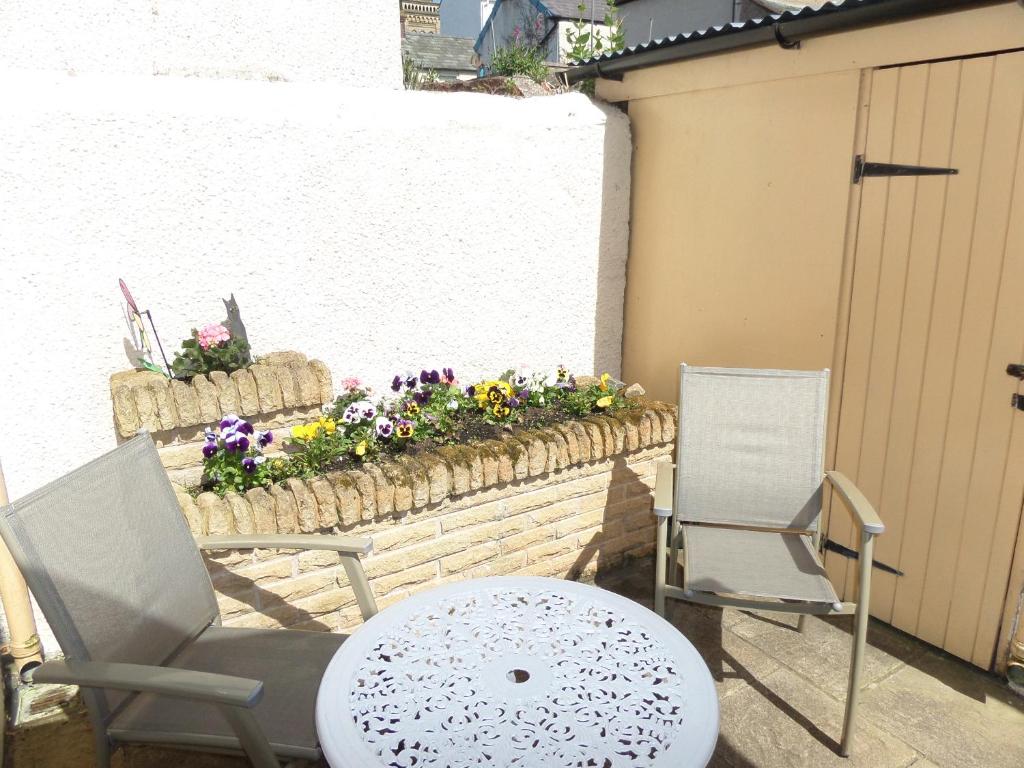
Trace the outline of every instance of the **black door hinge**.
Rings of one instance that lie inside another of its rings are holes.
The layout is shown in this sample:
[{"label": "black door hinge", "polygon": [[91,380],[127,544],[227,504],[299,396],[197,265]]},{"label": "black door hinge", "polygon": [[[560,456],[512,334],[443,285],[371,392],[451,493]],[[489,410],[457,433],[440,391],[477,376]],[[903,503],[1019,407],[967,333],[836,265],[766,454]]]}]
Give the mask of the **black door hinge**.
[{"label": "black door hinge", "polygon": [[1011,406],[1018,410],[1024,411],[1024,396],[1018,393],[1012,394],[1011,402]]},{"label": "black door hinge", "polygon": [[[857,560],[859,559],[859,552],[844,546],[830,539],[826,539],[824,546],[824,550],[833,552],[847,558]],[[885,572],[898,576],[904,576],[903,572],[893,567],[880,562],[874,559],[872,562],[873,567]]]},{"label": "black door hinge", "polygon": [[958,169],[869,162],[865,160],[863,155],[857,155],[854,162],[853,183],[859,183],[862,178],[871,177],[916,176],[955,175],[959,173]]}]

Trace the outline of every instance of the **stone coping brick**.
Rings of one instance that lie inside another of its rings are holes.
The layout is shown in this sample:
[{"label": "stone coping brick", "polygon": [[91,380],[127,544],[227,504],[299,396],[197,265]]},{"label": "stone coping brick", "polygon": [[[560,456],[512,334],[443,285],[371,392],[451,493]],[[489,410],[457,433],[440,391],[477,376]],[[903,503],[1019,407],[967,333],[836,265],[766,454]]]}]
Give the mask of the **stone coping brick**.
[{"label": "stone coping brick", "polygon": [[189,382],[170,380],[158,373],[134,370],[114,373],[109,378],[115,428],[120,439],[129,439],[141,428],[156,434],[208,425],[218,421],[223,413],[233,412],[245,416],[266,416],[285,409],[306,411],[333,403],[333,388],[329,368],[320,360],[309,360],[298,352],[274,352],[258,357],[253,366],[230,373],[212,372],[209,376],[198,375]]},{"label": "stone coping brick", "polygon": [[[582,474],[577,484],[582,495],[598,490],[600,486],[584,479],[588,473],[613,471],[620,456],[643,464],[634,468],[635,478],[654,473],[647,450],[663,455],[665,445],[675,437],[676,407],[653,401],[636,400],[637,407],[544,428],[522,431],[479,443],[440,447],[435,451],[412,457],[403,456],[308,480],[294,478],[270,488],[252,490],[243,495],[228,493],[223,499],[210,492],[201,493],[195,501],[180,489],[175,491],[189,526],[195,535],[245,533],[311,533],[362,527],[369,522],[448,514],[460,506],[475,506],[495,500],[515,495],[517,485],[550,476],[562,484]],[[513,513],[556,503],[549,513],[582,511],[579,501],[567,500],[565,486],[552,494],[531,486],[507,511]],[[649,493],[648,485],[636,479],[627,489],[616,489],[617,500],[628,495]],[[454,524],[446,520],[441,527],[448,528]]]}]

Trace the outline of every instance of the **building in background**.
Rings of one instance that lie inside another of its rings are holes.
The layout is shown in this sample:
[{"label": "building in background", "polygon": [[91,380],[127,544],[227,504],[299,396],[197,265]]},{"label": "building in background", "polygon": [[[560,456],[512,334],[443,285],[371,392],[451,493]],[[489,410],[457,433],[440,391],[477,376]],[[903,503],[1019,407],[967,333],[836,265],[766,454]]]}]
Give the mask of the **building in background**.
[{"label": "building in background", "polygon": [[440,1],[426,0],[400,0],[400,13],[402,33],[403,37],[410,33],[433,34],[440,34],[441,30],[440,13]]},{"label": "building in background", "polygon": [[812,1],[801,3],[768,2],[760,3],[753,0],[672,0],[620,0],[617,3],[625,32],[625,43],[627,47],[636,45],[685,32],[694,31],[764,16],[777,10],[769,10],[769,6],[781,6],[800,7],[804,5],[816,5]]},{"label": "building in background", "polygon": [[439,80],[447,81],[475,79],[478,74],[477,55],[474,51],[474,38],[418,33],[412,33],[404,36],[402,43],[403,56],[411,60],[416,68],[422,72],[434,72]]},{"label": "building in background", "polygon": [[[564,66],[569,64],[567,54],[570,48],[566,34],[580,18],[579,0],[496,0],[476,40],[475,48],[485,67],[489,67],[494,52],[511,44],[518,35],[520,42],[524,41],[544,51],[546,61],[551,65]],[[603,22],[608,6],[604,0],[586,0],[583,18],[604,37],[609,33]]]},{"label": "building in background", "polygon": [[447,36],[476,38],[479,34],[491,12],[495,4],[495,0],[441,0],[440,7],[440,14],[441,34]]}]

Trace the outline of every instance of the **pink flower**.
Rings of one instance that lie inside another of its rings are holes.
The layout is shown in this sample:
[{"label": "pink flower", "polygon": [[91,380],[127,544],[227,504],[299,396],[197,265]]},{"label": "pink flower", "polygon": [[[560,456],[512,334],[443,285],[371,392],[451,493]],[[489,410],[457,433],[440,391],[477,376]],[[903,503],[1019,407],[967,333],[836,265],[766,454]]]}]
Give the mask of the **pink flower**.
[{"label": "pink flower", "polygon": [[349,377],[341,380],[340,386],[344,394],[346,393],[361,389],[363,385],[361,380],[357,377]]},{"label": "pink flower", "polygon": [[230,335],[228,331],[222,324],[217,323],[213,323],[205,326],[197,332],[197,339],[200,346],[204,351],[213,346],[219,345],[230,340]]}]

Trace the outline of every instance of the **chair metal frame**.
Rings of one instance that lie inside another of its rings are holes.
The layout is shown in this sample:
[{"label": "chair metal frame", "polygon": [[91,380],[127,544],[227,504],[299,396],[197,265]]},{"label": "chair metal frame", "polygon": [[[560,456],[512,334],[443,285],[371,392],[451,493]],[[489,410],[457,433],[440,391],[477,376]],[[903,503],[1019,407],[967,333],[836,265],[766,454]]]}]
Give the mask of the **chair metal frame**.
[{"label": "chair metal frame", "polygon": [[[793,601],[774,602],[769,600],[704,592],[682,588],[677,584],[684,525],[675,506],[675,463],[659,462],[657,466],[653,511],[657,518],[657,540],[655,574],[655,611],[664,618],[667,598],[712,606],[799,614],[798,630],[803,633],[807,615],[854,615],[853,644],[840,753],[844,757],[849,756],[852,746],[869,618],[871,573],[875,538],[885,532],[884,524],[870,502],[849,478],[841,472],[830,470],[824,473],[823,482],[828,482],[852,517],[860,532],[857,587],[858,602],[825,603]],[[812,535],[814,552],[820,553],[821,529],[812,531],[786,531],[790,535]],[[676,461],[686,461],[680,450]],[[743,526],[752,530],[759,530],[754,526]],[[680,402],[679,419],[683,410]]]},{"label": "chair metal frame", "polygon": [[[46,661],[31,672],[33,683],[66,684],[89,688],[119,690],[135,694],[146,693],[216,705],[234,732],[238,745],[223,737],[200,735],[133,732],[128,739],[123,733],[113,738],[97,712],[90,710],[96,746],[97,766],[109,768],[113,751],[122,743],[147,743],[217,752],[244,752],[256,768],[280,768],[280,759],[293,760],[295,755],[278,756],[252,711],[263,697],[263,681],[228,675],[151,665],[74,660]],[[255,535],[194,537],[200,550],[226,550],[260,548],[298,550],[320,550],[337,552],[355,595],[363,619],[367,620],[377,613],[377,606],[359,557],[372,551],[372,539],[332,535]],[[6,523],[0,522],[0,531],[32,588],[32,573],[40,567],[40,563],[29,563]],[[144,432],[134,439],[148,439]],[[9,506],[3,514],[15,514]],[[211,624],[220,622],[218,616]]]}]

